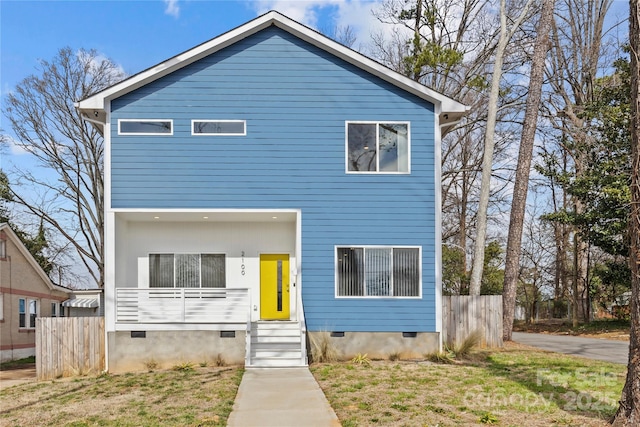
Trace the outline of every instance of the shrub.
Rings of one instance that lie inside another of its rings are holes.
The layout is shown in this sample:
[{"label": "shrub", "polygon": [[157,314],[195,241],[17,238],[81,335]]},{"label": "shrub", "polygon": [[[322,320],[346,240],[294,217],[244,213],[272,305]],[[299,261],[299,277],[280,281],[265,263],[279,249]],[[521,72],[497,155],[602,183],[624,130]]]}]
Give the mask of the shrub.
[{"label": "shrub", "polygon": [[351,359],[351,363],[357,365],[365,365],[369,366],[371,364],[371,360],[369,359],[367,354],[363,354],[359,353]]},{"label": "shrub", "polygon": [[329,332],[323,331],[313,334],[309,334],[309,338],[311,350],[312,361],[319,363],[329,363],[336,362],[339,358],[339,353],[331,341]]}]

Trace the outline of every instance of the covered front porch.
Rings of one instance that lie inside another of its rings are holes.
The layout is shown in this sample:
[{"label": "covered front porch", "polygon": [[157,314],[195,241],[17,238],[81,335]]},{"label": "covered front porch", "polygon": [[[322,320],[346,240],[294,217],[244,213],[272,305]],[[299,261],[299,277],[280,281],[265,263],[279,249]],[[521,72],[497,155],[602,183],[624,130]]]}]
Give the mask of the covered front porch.
[{"label": "covered front porch", "polygon": [[[167,364],[172,359],[199,362],[197,358],[221,358],[230,363],[239,363],[241,346],[245,366],[259,365],[257,348],[265,346],[258,337],[261,321],[280,321],[282,329],[297,330],[299,349],[294,357],[307,360],[304,345],[305,324],[301,297],[300,252],[300,211],[220,211],[210,210],[181,212],[170,210],[113,212],[113,262],[112,280],[106,279],[107,295],[105,318],[108,338],[108,359],[112,366],[122,365],[122,359],[127,359],[128,370],[134,358],[138,366],[145,363],[142,358],[156,358]],[[272,346],[270,355],[277,355],[279,346]]]}]

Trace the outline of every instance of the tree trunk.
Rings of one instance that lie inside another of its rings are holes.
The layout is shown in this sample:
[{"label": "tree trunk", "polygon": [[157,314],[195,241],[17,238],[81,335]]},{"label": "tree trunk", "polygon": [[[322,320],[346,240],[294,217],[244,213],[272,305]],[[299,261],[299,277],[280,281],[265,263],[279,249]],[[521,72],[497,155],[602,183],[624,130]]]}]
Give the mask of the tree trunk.
[{"label": "tree trunk", "polygon": [[537,120],[544,76],[545,59],[549,46],[549,36],[553,14],[555,0],[544,0],[540,17],[531,65],[530,79],[516,173],[512,201],[505,262],[505,272],[503,292],[503,340],[507,341],[511,340],[515,313],[516,291],[520,267],[521,245],[532,157],[537,125]]},{"label": "tree trunk", "polygon": [[625,385],[623,389],[619,407],[612,422],[614,426],[640,426],[640,175],[640,98],[639,81],[640,68],[639,64],[640,44],[640,8],[638,0],[630,0],[630,28],[629,35],[631,51],[631,123],[632,167],[631,195],[630,236],[631,241],[629,261],[632,274],[631,321],[629,355],[627,375]]},{"label": "tree trunk", "polygon": [[507,30],[506,1],[501,0],[500,15],[500,35],[495,55],[490,94],[488,102],[488,108],[482,168],[482,175],[480,195],[477,217],[476,238],[474,248],[472,269],[469,288],[469,295],[474,296],[480,295],[481,281],[484,265],[484,257],[487,227],[487,214],[490,191],[494,149],[495,145],[495,134],[498,106],[498,101],[504,56],[509,38]]},{"label": "tree trunk", "polygon": [[[493,156],[495,144],[495,133],[498,109],[498,103],[504,58],[507,46],[513,35],[520,27],[523,21],[528,15],[533,0],[527,0],[526,4],[521,8],[518,17],[514,19],[508,17],[506,0],[500,0],[500,33],[498,43],[494,55],[494,64],[488,106],[487,119],[482,167],[482,174],[480,194],[477,216],[476,239],[474,246],[473,261],[469,289],[469,295],[480,295],[481,282],[484,266],[484,258],[487,229],[487,220],[493,162]],[[507,25],[507,20],[512,23],[509,29]]]},{"label": "tree trunk", "polygon": [[574,243],[573,266],[572,291],[572,325],[574,328],[578,326],[579,311],[578,308],[580,303],[578,298],[579,292],[579,270],[580,260],[579,239],[578,234],[574,232]]}]

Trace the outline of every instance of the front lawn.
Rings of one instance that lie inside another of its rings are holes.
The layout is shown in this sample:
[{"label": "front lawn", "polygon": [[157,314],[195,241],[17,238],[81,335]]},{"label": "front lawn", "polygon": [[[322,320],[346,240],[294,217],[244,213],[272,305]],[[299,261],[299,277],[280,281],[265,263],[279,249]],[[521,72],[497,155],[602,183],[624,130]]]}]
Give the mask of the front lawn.
[{"label": "front lawn", "polygon": [[185,365],[176,370],[118,375],[102,375],[98,377],[84,377],[18,385],[0,391],[0,426],[121,426],[224,426],[231,411],[243,371],[237,367],[197,367]]},{"label": "front lawn", "polygon": [[[607,426],[606,420],[614,413],[624,382],[625,366],[536,350],[509,342],[503,350],[477,352],[468,360],[447,364],[436,364],[426,361],[370,361],[363,355],[356,363],[344,362],[312,365],[311,370],[344,426],[460,426],[493,424],[503,426]],[[174,370],[118,375],[107,375],[24,384],[0,390],[0,426],[224,426],[231,411],[243,371],[240,367],[200,367],[185,363]]]},{"label": "front lawn", "polygon": [[435,364],[424,361],[372,361],[370,365],[344,362],[311,366],[312,370],[344,427],[357,426],[460,426],[493,424],[503,426],[605,426],[617,407],[624,381],[626,366],[584,359],[536,350],[509,342],[504,350],[476,353],[471,360],[450,364]]}]

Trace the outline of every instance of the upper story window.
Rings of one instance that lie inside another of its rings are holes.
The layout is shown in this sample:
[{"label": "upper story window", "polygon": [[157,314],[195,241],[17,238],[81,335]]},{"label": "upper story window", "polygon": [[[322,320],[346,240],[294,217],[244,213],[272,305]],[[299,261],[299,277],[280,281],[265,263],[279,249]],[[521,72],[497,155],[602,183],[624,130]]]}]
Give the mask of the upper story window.
[{"label": "upper story window", "polygon": [[408,122],[346,122],[346,171],[352,173],[401,173],[405,174],[410,172],[410,126]]},{"label": "upper story window", "polygon": [[192,120],[192,135],[204,135],[227,136],[242,136],[246,135],[246,120]]},{"label": "upper story window", "polygon": [[225,254],[149,254],[149,287],[154,288],[222,288],[226,287],[225,263]]},{"label": "upper story window", "polygon": [[156,119],[118,119],[118,135],[173,135],[173,120]]},{"label": "upper story window", "polygon": [[421,297],[421,256],[419,247],[350,246],[348,247],[336,247],[336,296],[341,297]]},{"label": "upper story window", "polygon": [[0,258],[6,258],[6,241],[2,239],[0,239]]}]

